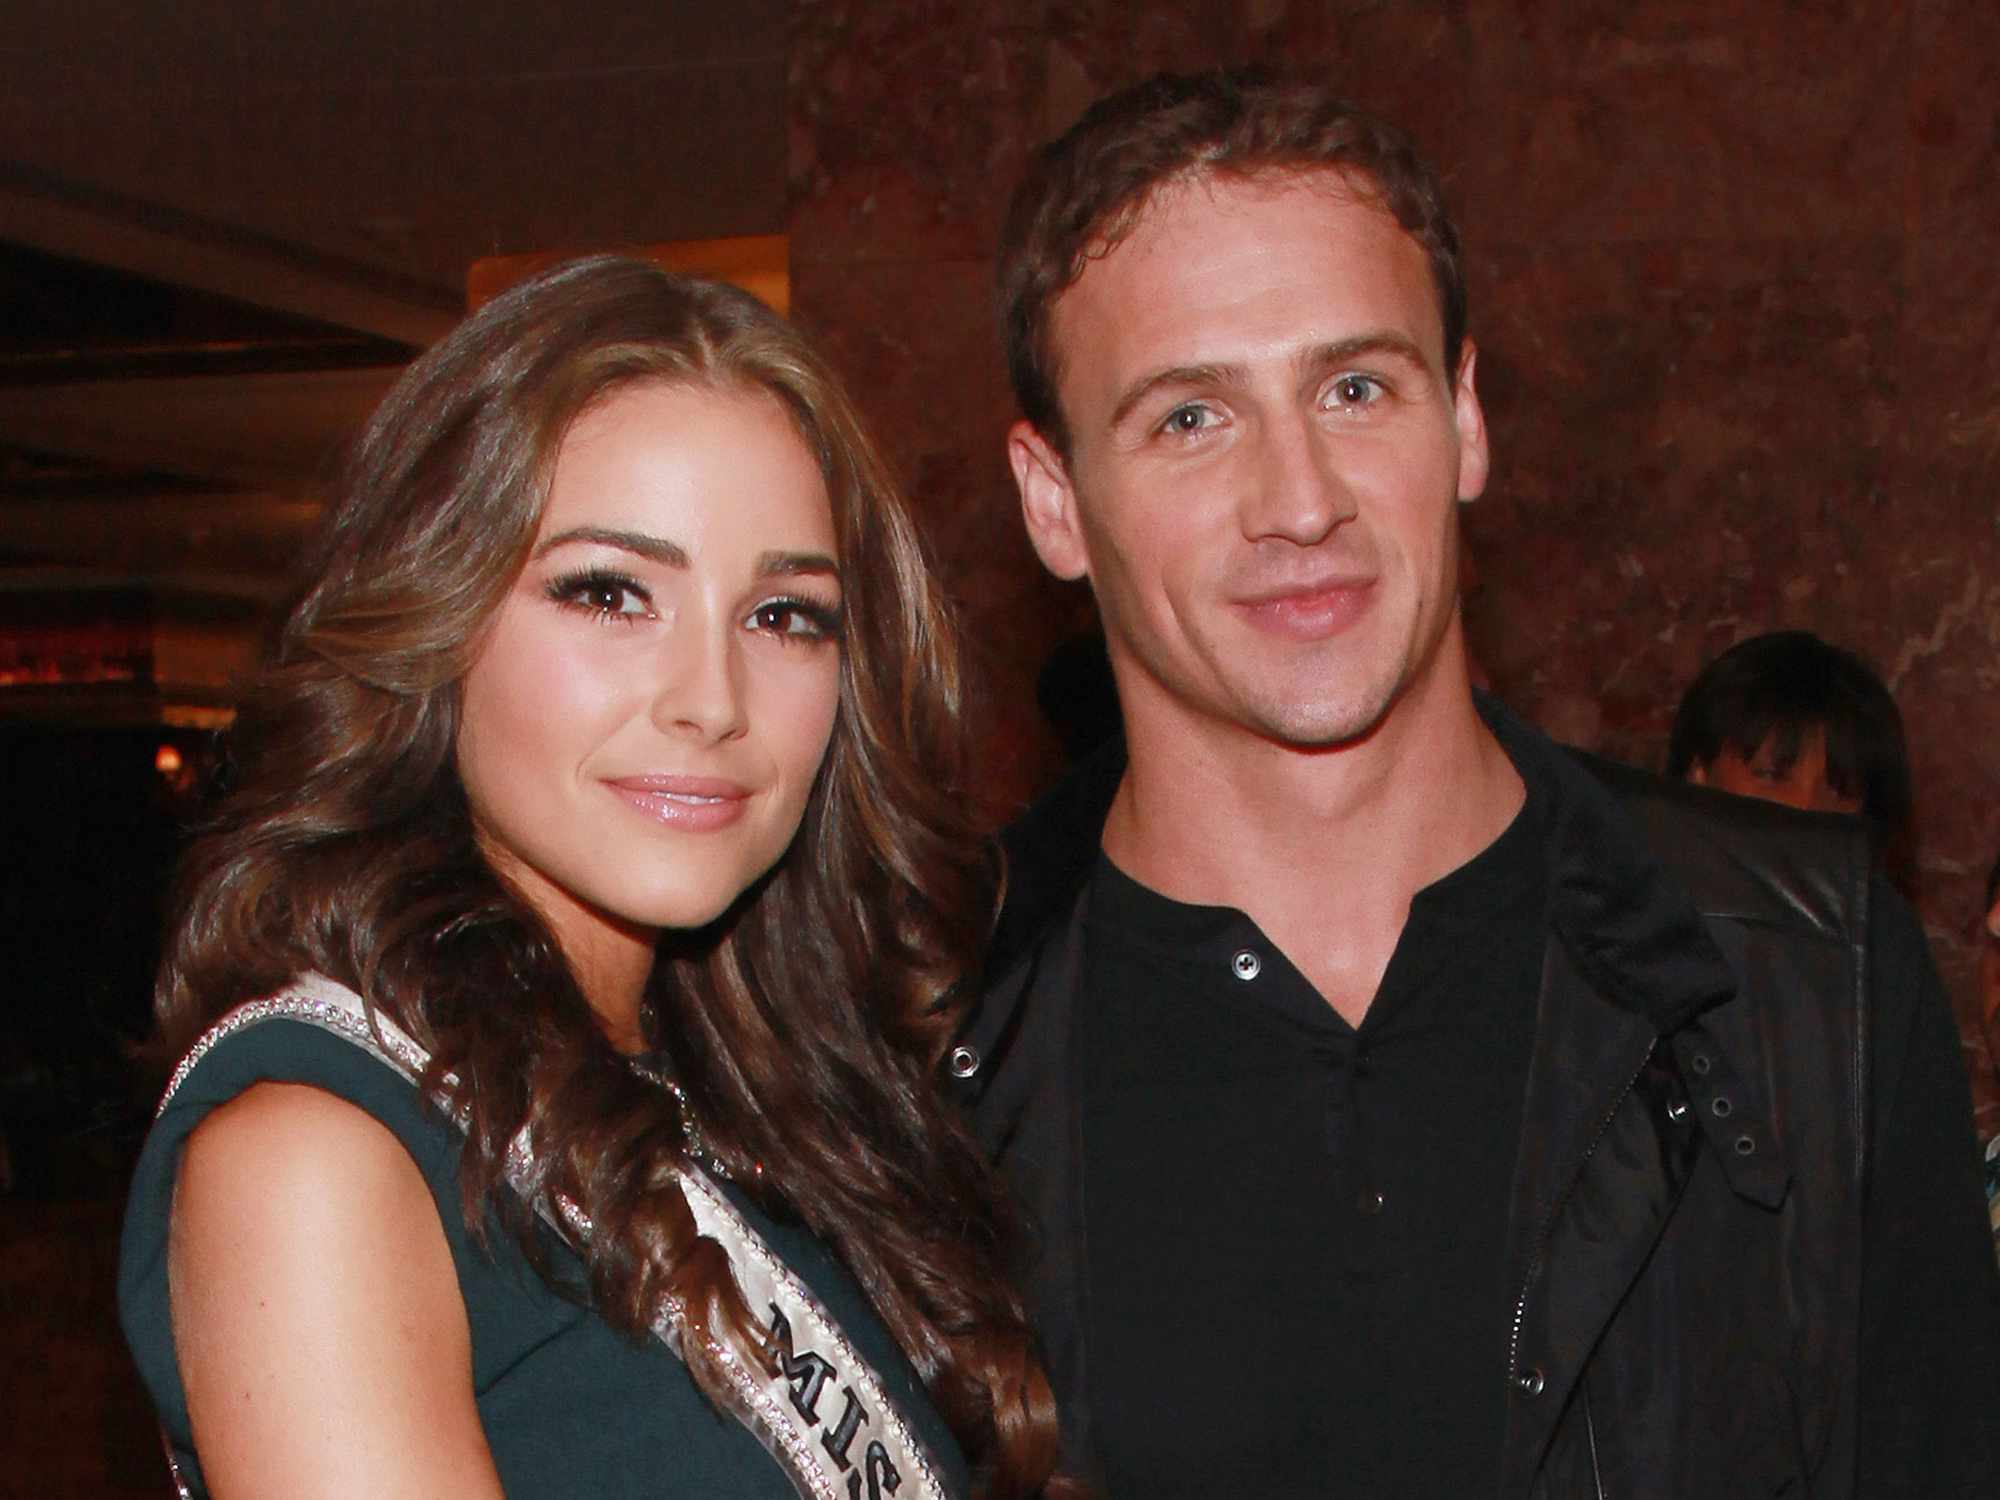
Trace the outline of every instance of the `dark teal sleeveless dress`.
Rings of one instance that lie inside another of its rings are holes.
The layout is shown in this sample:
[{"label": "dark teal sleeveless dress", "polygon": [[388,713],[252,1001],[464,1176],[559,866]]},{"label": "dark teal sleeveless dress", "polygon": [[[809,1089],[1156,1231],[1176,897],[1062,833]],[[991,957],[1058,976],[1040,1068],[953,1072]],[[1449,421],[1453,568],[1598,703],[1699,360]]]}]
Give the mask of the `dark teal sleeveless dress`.
[{"label": "dark teal sleeveless dress", "polygon": [[[506,1494],[513,1500],[547,1497],[761,1497],[789,1500],[799,1492],[750,1430],[703,1398],[677,1356],[656,1338],[637,1343],[615,1332],[586,1306],[553,1290],[529,1267],[509,1232],[495,1227],[482,1249],[464,1227],[458,1199],[459,1136],[402,1075],[349,1041],[303,1021],[270,1018],[236,1031],[206,1052],[183,1079],[145,1144],[132,1186],[121,1246],[119,1297],[122,1326],[188,1490],[204,1494],[172,1338],[166,1268],[169,1219],[180,1147],[207,1113],[262,1080],[312,1085],[362,1108],[396,1135],[431,1185],[469,1318],[476,1405]],[[728,1199],[790,1270],[808,1286],[878,1378],[883,1391],[926,1452],[944,1495],[969,1493],[965,1462],[914,1373],[851,1276],[820,1241],[799,1225],[775,1221],[724,1184]],[[577,1258],[549,1231],[555,1266],[575,1271]],[[870,1488],[859,1465],[841,1489],[866,1498]]]}]

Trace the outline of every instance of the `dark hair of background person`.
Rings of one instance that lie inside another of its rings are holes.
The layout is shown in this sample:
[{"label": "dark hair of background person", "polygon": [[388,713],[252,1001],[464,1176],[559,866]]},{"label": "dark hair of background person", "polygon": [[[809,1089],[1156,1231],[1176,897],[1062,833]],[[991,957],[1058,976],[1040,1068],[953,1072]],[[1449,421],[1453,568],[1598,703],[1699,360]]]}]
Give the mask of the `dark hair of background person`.
[{"label": "dark hair of background person", "polygon": [[1694,765],[1709,765],[1726,749],[1749,761],[1769,741],[1774,771],[1787,772],[1813,736],[1823,735],[1827,784],[1836,791],[1859,802],[1889,874],[1905,887],[1914,874],[1912,782],[1901,715],[1886,686],[1862,658],[1804,631],[1782,631],[1752,637],[1721,653],[1701,671],[1682,698],[1670,733],[1666,773],[1682,781]]},{"label": "dark hair of background person", "polygon": [[[1057,1459],[1056,1418],[1018,1295],[1002,1276],[1008,1210],[983,1157],[936,1088],[935,1064],[956,1027],[955,985],[973,966],[992,917],[994,862],[965,813],[962,688],[953,628],[907,512],[831,372],[795,331],[746,293],[607,256],[561,267],[496,299],[412,365],[361,434],[303,569],[304,581],[236,718],[231,784],[182,865],[155,1009],[175,1055],[223,1012],[310,969],[352,987],[430,1050],[426,1086],[466,1120],[462,1210],[475,1233],[493,1211],[547,1273],[532,1215],[504,1180],[509,1143],[531,1130],[541,1167],[530,1207],[571,1200],[596,1227],[584,1251],[593,1306],[615,1327],[643,1339],[665,1297],[679,1298],[694,1323],[767,1361],[760,1329],[716,1243],[702,1237],[666,1169],[689,1168],[680,1114],[668,1092],[640,1077],[606,1039],[547,925],[480,855],[454,760],[462,676],[530,551],[563,435],[592,404],[639,382],[772,395],[789,413],[827,482],[842,568],[842,652],[837,722],[793,847],[777,868],[707,930],[665,934],[643,1011],[648,1044],[665,1050],[713,1152],[750,1191],[776,1197],[839,1251],[998,1496],[1035,1492]],[[682,1340],[692,1375],[711,1396],[724,1388],[703,1338]]]},{"label": "dark hair of background person", "polygon": [[1037,153],[1012,200],[997,248],[997,289],[1002,334],[1012,385],[1023,415],[1067,462],[1072,441],[1056,395],[1060,372],[1049,334],[1053,304],[1086,267],[1129,233],[1156,193],[1169,183],[1211,173],[1242,178],[1273,172],[1333,172],[1369,194],[1417,241],[1427,256],[1441,314],[1445,376],[1456,378],[1466,322],[1466,290],[1457,235],[1435,174],[1406,133],[1354,106],[1320,83],[1281,80],[1260,69],[1227,69],[1192,75],[1162,75],[1096,102],[1069,131]]}]

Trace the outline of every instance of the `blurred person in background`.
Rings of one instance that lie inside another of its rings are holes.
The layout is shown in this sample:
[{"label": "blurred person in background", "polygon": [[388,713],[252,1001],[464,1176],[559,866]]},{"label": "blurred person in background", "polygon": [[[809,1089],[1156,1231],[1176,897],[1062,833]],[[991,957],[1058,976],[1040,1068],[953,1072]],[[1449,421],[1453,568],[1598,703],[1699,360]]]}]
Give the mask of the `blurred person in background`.
[{"label": "blurred person in background", "polygon": [[1859,815],[1866,821],[1885,869],[1905,895],[1912,894],[1915,866],[1911,774],[1901,715],[1888,689],[1865,660],[1806,631],[1780,631],[1745,639],[1713,659],[1694,680],[1679,705],[1671,730],[1666,770],[1668,777],[1807,810]]}]

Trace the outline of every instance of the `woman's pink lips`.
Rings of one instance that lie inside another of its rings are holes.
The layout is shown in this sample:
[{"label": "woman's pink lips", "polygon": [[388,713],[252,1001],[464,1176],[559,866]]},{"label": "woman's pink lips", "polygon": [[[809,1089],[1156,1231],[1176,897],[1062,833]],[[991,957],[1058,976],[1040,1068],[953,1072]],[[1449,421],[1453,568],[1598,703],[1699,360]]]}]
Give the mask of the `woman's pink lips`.
[{"label": "woman's pink lips", "polygon": [[715,778],[664,776],[639,776],[606,781],[606,786],[633,808],[663,826],[686,831],[710,831],[727,826],[743,815],[751,795],[748,789],[736,783]]},{"label": "woman's pink lips", "polygon": [[1372,597],[1373,579],[1331,581],[1242,600],[1239,604],[1255,629],[1301,642],[1329,638],[1349,628],[1366,610]]}]

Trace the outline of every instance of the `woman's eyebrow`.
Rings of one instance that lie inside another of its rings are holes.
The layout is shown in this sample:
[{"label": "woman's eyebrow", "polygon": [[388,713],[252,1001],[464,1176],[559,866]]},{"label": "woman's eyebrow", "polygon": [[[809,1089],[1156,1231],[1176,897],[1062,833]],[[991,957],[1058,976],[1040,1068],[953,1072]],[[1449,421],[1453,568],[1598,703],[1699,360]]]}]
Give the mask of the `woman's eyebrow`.
[{"label": "woman's eyebrow", "polygon": [[684,549],[671,541],[644,533],[604,527],[581,526],[568,529],[548,538],[536,546],[532,555],[536,560],[559,547],[572,544],[594,544],[614,547],[670,567],[686,569],[690,560]]},{"label": "woman's eyebrow", "polygon": [[[672,541],[646,533],[598,526],[577,526],[558,533],[537,544],[532,556],[537,559],[564,545],[606,545],[673,568],[685,570],[691,565],[687,551]],[[812,551],[770,550],[759,554],[755,570],[763,576],[827,575],[839,579],[839,566],[831,555]]]},{"label": "woman's eyebrow", "polygon": [[758,574],[768,576],[827,575],[839,579],[839,568],[834,558],[823,552],[767,551],[759,556],[757,567]]}]

